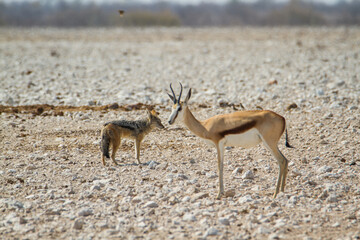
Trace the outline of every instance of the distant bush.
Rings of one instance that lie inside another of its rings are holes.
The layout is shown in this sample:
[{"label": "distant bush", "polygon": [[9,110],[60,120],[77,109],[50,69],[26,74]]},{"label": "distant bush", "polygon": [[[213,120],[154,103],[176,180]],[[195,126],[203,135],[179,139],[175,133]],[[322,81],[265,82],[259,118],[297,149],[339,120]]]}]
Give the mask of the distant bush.
[{"label": "distant bush", "polygon": [[274,10],[270,13],[268,15],[265,19],[265,24],[272,25],[321,25],[326,24],[326,20],[324,18],[319,12],[315,12],[312,7],[301,1],[296,0],[292,0],[286,5],[280,9]]},{"label": "distant bush", "polygon": [[121,20],[122,21],[118,21],[118,24],[124,26],[144,26],[142,27],[151,26],[168,26],[166,27],[175,26],[179,26],[180,24],[180,20],[175,14],[168,10],[164,11],[157,12],[140,10],[136,10],[134,11],[126,12],[124,16]]}]

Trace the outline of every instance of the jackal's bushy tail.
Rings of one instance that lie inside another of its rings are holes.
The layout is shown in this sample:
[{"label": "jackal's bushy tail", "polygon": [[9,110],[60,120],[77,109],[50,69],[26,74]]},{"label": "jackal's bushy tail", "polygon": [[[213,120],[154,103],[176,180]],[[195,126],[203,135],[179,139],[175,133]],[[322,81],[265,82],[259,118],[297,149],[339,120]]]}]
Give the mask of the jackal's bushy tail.
[{"label": "jackal's bushy tail", "polygon": [[105,129],[102,131],[101,148],[102,153],[106,158],[110,158],[109,153],[110,137],[107,129]]}]

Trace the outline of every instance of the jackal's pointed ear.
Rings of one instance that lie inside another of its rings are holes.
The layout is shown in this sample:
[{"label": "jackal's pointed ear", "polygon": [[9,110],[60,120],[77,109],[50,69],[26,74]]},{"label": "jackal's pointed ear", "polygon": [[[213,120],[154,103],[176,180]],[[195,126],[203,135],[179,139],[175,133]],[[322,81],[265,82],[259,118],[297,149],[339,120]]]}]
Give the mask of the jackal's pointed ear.
[{"label": "jackal's pointed ear", "polygon": [[189,99],[190,99],[191,95],[191,88],[190,88],[186,97],[184,103],[187,104]]},{"label": "jackal's pointed ear", "polygon": [[154,116],[158,116],[158,114],[155,110],[154,108],[151,112],[152,115]]},{"label": "jackal's pointed ear", "polygon": [[150,110],[148,109],[146,109],[147,114],[150,119],[152,115]]}]

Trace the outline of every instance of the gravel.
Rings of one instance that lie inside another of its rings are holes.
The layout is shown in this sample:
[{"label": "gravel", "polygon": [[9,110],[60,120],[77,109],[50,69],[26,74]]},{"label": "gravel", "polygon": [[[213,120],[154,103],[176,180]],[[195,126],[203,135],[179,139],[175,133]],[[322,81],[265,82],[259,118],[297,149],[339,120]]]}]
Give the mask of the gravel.
[{"label": "gravel", "polygon": [[[356,28],[230,28],[188,29],[184,28],[132,29],[18,29],[0,28],[0,111],[0,232],[3,239],[108,239],[112,238],[179,239],[332,239],[355,239],[360,237],[360,190],[358,186],[360,173],[360,109],[360,83],[359,54],[360,30]],[[289,160],[289,170],[285,192],[273,199],[278,173],[278,164],[264,146],[247,149],[229,147],[225,149],[224,174],[225,197],[217,201],[218,181],[216,151],[181,125],[167,125],[167,120],[171,107],[167,94],[170,82],[179,93],[178,80],[184,85],[184,96],[190,86],[193,90],[190,107],[196,117],[202,119],[218,114],[245,109],[270,109],[286,117],[290,143],[296,148],[286,149],[282,138],[278,147]],[[149,105],[154,106],[167,129],[152,131],[141,144],[141,165],[137,164],[133,140],[123,140],[116,157],[118,167],[109,159],[106,167],[101,163],[99,146],[101,125],[106,122],[121,119],[140,119],[146,116],[145,108]]]}]

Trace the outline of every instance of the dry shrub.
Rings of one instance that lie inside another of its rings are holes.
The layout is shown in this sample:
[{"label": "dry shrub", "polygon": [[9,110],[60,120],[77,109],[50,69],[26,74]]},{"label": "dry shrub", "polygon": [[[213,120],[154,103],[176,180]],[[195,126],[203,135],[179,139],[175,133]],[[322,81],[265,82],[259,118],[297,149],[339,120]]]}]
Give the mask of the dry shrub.
[{"label": "dry shrub", "polygon": [[266,24],[271,25],[322,25],[326,23],[326,21],[323,16],[319,13],[314,11],[312,7],[301,1],[295,0],[291,0],[284,8],[272,11],[266,18]]},{"label": "dry shrub", "polygon": [[175,14],[168,10],[157,12],[150,11],[136,10],[137,11],[129,12],[125,13],[124,18],[119,23],[120,25],[125,26],[144,26],[142,27],[151,26],[179,26],[180,24],[180,20]]}]

